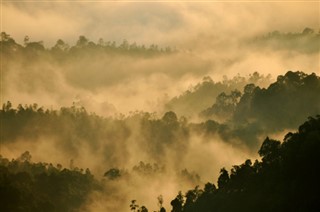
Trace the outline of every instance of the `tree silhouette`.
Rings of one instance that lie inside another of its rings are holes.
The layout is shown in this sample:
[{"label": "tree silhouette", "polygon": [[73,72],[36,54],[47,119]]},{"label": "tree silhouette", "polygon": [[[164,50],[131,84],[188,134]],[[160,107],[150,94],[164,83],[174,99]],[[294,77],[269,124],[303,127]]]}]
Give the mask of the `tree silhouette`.
[{"label": "tree silhouette", "polygon": [[136,200],[131,200],[130,209],[130,210],[135,212],[137,208],[138,210],[139,206],[140,205],[138,205]]},{"label": "tree silhouette", "polygon": [[180,201],[178,197],[171,201],[172,211],[186,212],[193,211],[202,211],[206,212],[213,211],[280,211],[318,211],[320,207],[318,200],[320,196],[320,189],[318,163],[320,152],[320,114],[315,117],[311,117],[303,124],[299,127],[299,131],[295,133],[288,133],[285,137],[283,142],[274,140],[267,137],[261,146],[259,153],[262,158],[261,161],[255,161],[253,165],[249,159],[240,165],[233,166],[230,176],[225,168],[221,169],[218,181],[218,189],[211,183],[205,185],[204,190],[198,189],[191,190],[186,193],[187,202]]},{"label": "tree silhouette", "polygon": [[218,179],[218,184],[219,190],[221,187],[221,189],[226,187],[229,181],[229,176],[228,171],[224,168],[223,167],[220,171],[220,175]]},{"label": "tree silhouette", "polygon": [[181,212],[183,211],[183,207],[184,201],[183,196],[181,192],[182,191],[180,191],[177,196],[174,200],[172,200],[170,204],[172,205],[172,212]]}]

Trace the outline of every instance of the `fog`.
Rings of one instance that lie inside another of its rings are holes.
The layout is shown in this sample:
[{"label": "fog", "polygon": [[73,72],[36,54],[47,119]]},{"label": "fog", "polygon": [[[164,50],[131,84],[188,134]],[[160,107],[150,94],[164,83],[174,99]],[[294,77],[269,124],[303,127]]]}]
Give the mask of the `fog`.
[{"label": "fog", "polygon": [[[246,102],[244,85],[252,83],[261,88],[268,88],[271,83],[281,84],[277,77],[290,71],[302,71],[307,75],[313,73],[320,76],[320,2],[187,2],[183,1],[153,2],[108,1],[82,2],[61,1],[43,2],[24,1],[14,2],[1,2],[1,32],[6,32],[16,42],[7,46],[1,45],[1,104],[12,103],[14,110],[19,111],[19,104],[26,105],[35,103],[50,111],[47,117],[35,109],[40,115],[24,116],[13,116],[2,120],[1,155],[11,159],[26,151],[31,153],[32,161],[60,164],[67,168],[74,166],[84,169],[89,168],[105,189],[90,194],[80,211],[129,211],[130,201],[135,199],[140,206],[145,205],[150,210],[157,210],[157,196],[163,195],[165,208],[170,211],[170,202],[180,191],[184,192],[209,181],[216,183],[221,167],[229,168],[249,158],[257,160],[259,147],[267,135],[281,140],[288,131],[297,127],[307,116],[319,113],[318,98],[315,106],[301,111],[297,118],[291,118],[290,110],[295,113],[298,107],[287,108],[290,120],[279,121],[262,115],[266,113],[277,114],[264,107],[262,111],[246,112],[239,103]],[[241,94],[232,111],[222,117],[217,111],[219,107],[218,95],[223,92],[228,94],[237,89]],[[113,167],[122,173],[117,179],[109,179],[104,174]],[[142,162],[151,165],[152,174],[134,170]],[[63,40],[65,50],[57,49],[59,39]],[[209,116],[200,115],[211,108],[214,113]],[[178,117],[166,116],[168,111],[173,111]],[[317,95],[307,90],[309,100]],[[254,95],[263,96],[258,89]],[[275,97],[274,101],[281,100],[281,95]],[[259,101],[253,103],[257,110]],[[208,119],[216,121],[212,126]],[[40,44],[40,50],[33,47]]]},{"label": "fog", "polygon": [[[112,58],[101,55],[96,57],[91,55],[62,66],[54,64],[50,60],[46,60],[40,65],[31,66],[27,76],[21,73],[17,75],[16,71],[8,75],[4,72],[4,88],[3,101],[10,100],[16,103],[24,102],[29,103],[37,102],[43,105],[52,106],[68,105],[77,100],[83,102],[85,106],[90,107],[89,101],[109,105],[118,112],[124,112],[140,110],[154,111],[160,109],[158,103],[167,98],[171,98],[181,93],[201,80],[203,76],[211,76],[215,82],[221,80],[223,75],[234,76],[239,73],[244,76],[257,71],[262,74],[272,74],[274,77],[289,70],[300,70],[310,73],[319,71],[318,52],[306,55],[291,49],[282,49],[268,48],[269,43],[262,44],[259,48],[253,48],[247,41],[274,31],[298,33],[307,27],[319,30],[319,10],[318,3],[187,3],[180,2],[165,3],[101,2],[92,4],[88,3],[54,2],[5,2],[2,6],[2,30],[10,34],[18,43],[22,43],[24,36],[28,35],[32,41],[43,41],[47,48],[52,47],[59,38],[73,46],[77,40],[77,36],[84,35],[90,40],[97,42],[99,38],[109,41],[116,41],[119,45],[125,38],[129,42],[147,46],[155,44],[163,48],[168,46],[178,49],[180,53],[152,58],[135,58],[119,56]],[[16,69],[22,70],[18,63]],[[46,99],[47,94],[52,97]],[[98,110],[99,106],[91,110]],[[32,95],[37,92],[36,98]]]}]

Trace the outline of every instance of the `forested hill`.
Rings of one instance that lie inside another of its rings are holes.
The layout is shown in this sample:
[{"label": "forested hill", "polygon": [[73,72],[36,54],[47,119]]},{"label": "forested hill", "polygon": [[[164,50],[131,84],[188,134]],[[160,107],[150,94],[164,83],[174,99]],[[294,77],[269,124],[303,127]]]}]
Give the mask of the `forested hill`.
[{"label": "forested hill", "polygon": [[[190,117],[198,115],[198,113],[214,104],[217,96],[222,93],[229,93],[235,90],[242,90],[245,85],[250,84],[255,84],[256,86],[265,87],[269,86],[271,82],[271,75],[266,76],[262,75],[257,72],[255,72],[246,77],[241,76],[239,74],[231,79],[229,79],[226,75],[221,82],[215,82],[211,77],[207,76],[203,78],[203,80],[180,95],[175,97],[171,99],[166,103],[165,108],[167,110],[175,111],[178,115],[183,116]],[[214,118],[219,118],[218,116]]]},{"label": "forested hill", "polygon": [[[217,182],[217,186],[212,183],[207,183],[202,190],[199,186],[183,194],[181,192],[171,202],[173,212],[207,212],[216,211],[220,212],[233,211],[319,211],[320,207],[319,201],[320,195],[319,171],[320,139],[320,116],[310,117],[296,132],[287,134],[282,142],[268,138],[266,138],[260,148],[259,153],[261,160],[256,160],[253,164],[250,159],[239,165],[234,165],[230,172],[222,168]],[[102,184],[95,180],[88,169],[84,171],[77,168],[63,170],[61,165],[54,166],[47,163],[32,163],[30,153],[26,152],[18,158],[10,161],[6,158],[0,157],[0,178],[1,208],[5,211],[69,211],[81,209],[91,192],[102,190]],[[139,208],[147,211],[146,206]]]},{"label": "forested hill", "polygon": [[272,130],[277,129],[279,130],[289,128],[294,128],[306,118],[304,117],[312,116],[320,113],[320,78],[315,73],[309,74],[299,71],[288,71],[286,74],[278,76],[276,81],[265,88],[261,88],[252,83],[245,85],[242,92],[238,90],[234,90],[230,92],[223,92],[218,95],[215,102],[211,107],[205,110],[200,114],[206,119],[210,118],[224,120],[239,124],[255,123],[262,126],[266,129]]},{"label": "forested hill", "polygon": [[55,45],[50,48],[45,48],[43,41],[31,41],[29,36],[25,36],[23,45],[16,42],[10,35],[5,32],[1,32],[1,39],[0,43],[2,48],[1,54],[9,56],[10,55],[31,56],[48,56],[50,55],[55,57],[55,59],[61,60],[68,59],[68,56],[83,56],[93,54],[125,54],[145,56],[150,56],[159,54],[164,53],[172,53],[176,51],[169,47],[161,48],[157,44],[152,44],[147,47],[144,45],[138,45],[136,42],[130,43],[126,40],[119,44],[114,41],[104,41],[101,37],[96,43],[90,40],[86,37],[82,35],[78,37],[75,45],[70,45],[61,39],[57,40]]},{"label": "forested hill", "polygon": [[167,148],[173,149],[179,156],[182,148],[186,148],[193,132],[211,137],[218,135],[226,142],[239,146],[246,146],[256,151],[260,144],[259,137],[297,127],[306,117],[315,115],[320,113],[320,78],[315,74],[306,74],[302,72],[289,72],[284,75],[279,75],[277,81],[266,88],[261,88],[252,84],[245,85],[243,93],[236,90],[230,94],[222,93],[218,96],[215,104],[202,113],[205,120],[199,123],[191,123],[184,117],[179,117],[173,112],[166,112],[161,119],[155,114],[143,112],[135,112],[130,115],[111,118],[104,118],[88,112],[84,108],[74,105],[70,107],[63,107],[59,110],[47,110],[35,104],[31,105],[20,105],[15,109],[10,102],[5,103],[0,111],[0,117],[3,121],[3,143],[12,143],[17,141],[21,138],[34,142],[43,137],[54,137],[55,143],[66,153],[78,155],[78,148],[84,144],[88,145],[90,150],[94,151],[103,148],[114,161],[121,160],[116,150],[127,151],[124,147],[128,145],[128,141],[134,138],[137,144],[148,148],[151,157],[160,160]]},{"label": "forested hill", "polygon": [[248,40],[247,44],[255,48],[259,49],[263,48],[275,51],[279,51],[290,50],[293,52],[298,52],[308,54],[315,54],[319,53],[320,47],[320,31],[316,32],[317,30],[312,29],[307,27],[301,32],[293,33],[291,32],[287,33],[276,31],[274,31],[265,35],[256,37],[255,39]]},{"label": "forested hill", "polygon": [[267,212],[272,211],[320,211],[320,184],[319,180],[320,174],[319,164],[320,158],[320,115],[311,118],[299,127],[298,132],[287,134],[282,142],[268,138],[265,139],[259,151],[259,155],[263,158],[252,163],[250,159],[239,165],[234,165],[230,172],[222,167],[217,183],[217,187],[212,183],[207,183],[202,190],[198,187],[189,191],[183,196],[181,192],[171,203],[173,212],[208,212],[215,211],[219,212],[240,211],[263,211]]},{"label": "forested hill", "polygon": [[10,211],[14,212],[23,211],[70,211],[79,210],[81,206],[85,203],[90,193],[101,189],[101,184],[95,179],[88,169],[84,170],[77,168],[68,169],[64,168],[59,164],[57,166],[50,163],[41,162],[37,163],[33,163],[31,160],[31,154],[27,151],[16,159],[9,160],[0,155],[0,207],[1,211]]},{"label": "forested hill", "polygon": [[[35,42],[26,37],[23,45],[18,43],[6,33],[1,33],[1,54],[3,61],[2,84],[3,104],[0,110],[1,127],[0,192],[0,211],[112,211],[123,212],[131,210],[145,212],[158,206],[154,203],[157,195],[161,212],[171,204],[173,212],[252,211],[320,211],[318,174],[320,129],[320,80],[318,67],[313,60],[319,51],[311,45],[320,38],[319,34],[307,30],[296,35],[277,34],[255,41],[258,45],[268,43],[278,46],[282,40],[292,39],[279,49],[286,55],[289,51],[308,59],[312,66],[303,66],[309,72],[289,71],[280,75],[271,83],[272,76],[255,72],[244,77],[239,74],[218,82],[209,77],[204,77],[202,81],[187,91],[179,95],[189,82],[196,82],[204,76],[210,75],[215,67],[229,74],[231,70],[248,70],[248,66],[259,52],[250,50],[250,60],[231,58],[230,64],[227,56],[219,66],[219,57],[202,60],[202,56],[191,52],[176,51],[169,48],[162,49],[154,45],[147,47],[124,41],[120,44],[99,40],[96,44],[81,35],[73,47],[59,39],[53,48],[46,48],[42,42]],[[299,128],[299,132],[287,134],[282,142],[265,137],[279,137],[303,123],[308,117],[312,117]],[[308,44],[307,48],[301,51],[290,45],[302,38],[300,45]],[[287,60],[277,68],[270,69],[270,73],[288,65]],[[258,157],[258,151],[262,159],[254,162],[245,159]],[[218,178],[218,184],[203,183]],[[187,192],[182,192],[174,199],[179,190],[186,191],[191,188],[196,188]],[[278,54],[271,58],[282,58]],[[292,67],[302,61],[298,60]],[[171,94],[162,98],[165,93]],[[151,102],[158,98],[157,103]]]}]

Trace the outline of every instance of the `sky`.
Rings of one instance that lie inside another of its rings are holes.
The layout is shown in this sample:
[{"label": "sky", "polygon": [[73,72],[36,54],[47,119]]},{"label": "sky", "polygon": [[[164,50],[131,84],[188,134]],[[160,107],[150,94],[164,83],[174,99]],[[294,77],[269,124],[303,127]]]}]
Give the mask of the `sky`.
[{"label": "sky", "polygon": [[[72,101],[82,101],[89,110],[99,112],[98,108],[91,108],[88,102],[97,102],[103,107],[108,106],[118,112],[126,112],[135,110],[158,111],[159,105],[171,98],[179,95],[198,83],[205,76],[210,76],[216,81],[221,80],[223,75],[232,77],[238,74],[247,75],[256,71],[264,75],[271,74],[275,78],[289,70],[300,70],[308,73],[319,72],[320,68],[319,59],[319,53],[308,55],[300,52],[282,51],[273,51],[277,46],[265,49],[248,47],[246,41],[265,35],[276,30],[285,33],[300,33],[307,27],[320,31],[320,3],[316,1],[206,1],[199,2],[188,1],[49,1],[2,1],[1,29],[13,37],[17,43],[23,44],[24,37],[28,35],[31,41],[43,41],[45,48],[51,48],[59,38],[71,45],[75,45],[80,35],[84,35],[90,40],[97,43],[100,37],[105,41],[116,41],[118,45],[125,39],[131,43],[135,42],[139,45],[149,46],[155,44],[162,48],[169,47],[179,50],[179,53],[172,56],[138,60],[127,58],[118,58],[111,61],[90,58],[90,67],[80,72],[71,71],[67,73],[68,67],[51,67],[52,63],[44,66],[55,71],[56,75],[47,76],[45,71],[40,71],[44,65],[35,73],[35,77],[30,76],[23,78],[15,72],[5,76],[3,82],[5,88],[3,101],[11,100],[16,104],[23,102],[30,103],[38,102],[42,105],[49,107],[53,106],[70,105]],[[75,69],[81,69],[89,61],[80,61]],[[46,91],[49,84],[53,90],[48,100]],[[31,84],[34,91],[23,94],[20,90],[28,90]],[[21,88],[15,88],[13,84],[17,84],[23,82]],[[45,78],[50,78],[50,82],[45,82]]]},{"label": "sky", "polygon": [[219,1],[207,2],[167,1],[159,2],[153,1],[147,2],[131,1],[46,1],[2,1],[2,30],[15,37],[18,41],[22,42],[25,35],[36,41],[43,40],[46,46],[52,46],[59,37],[73,45],[78,35],[84,35],[95,42],[100,38],[122,42],[123,38],[129,41],[145,44],[155,43],[159,45],[170,46],[175,46],[186,49],[207,46],[209,40],[219,39],[222,34],[226,38],[253,35],[278,30],[286,32],[294,31],[300,31],[306,27],[319,28],[319,2],[293,1],[256,1],[251,2],[245,1]]}]

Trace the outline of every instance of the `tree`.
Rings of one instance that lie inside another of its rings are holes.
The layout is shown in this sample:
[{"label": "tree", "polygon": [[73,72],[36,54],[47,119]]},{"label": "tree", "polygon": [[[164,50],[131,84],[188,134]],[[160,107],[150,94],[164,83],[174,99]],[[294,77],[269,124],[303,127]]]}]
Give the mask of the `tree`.
[{"label": "tree", "polygon": [[35,52],[44,51],[45,49],[42,41],[37,41],[39,42],[28,42],[26,45],[26,50],[33,52]]},{"label": "tree", "polygon": [[29,151],[27,151],[22,154],[21,155],[17,160],[21,162],[30,162],[32,157]]},{"label": "tree", "polygon": [[229,176],[228,171],[224,168],[223,167],[220,171],[220,175],[218,179],[218,188],[221,189],[225,188],[227,185],[230,179]]},{"label": "tree", "polygon": [[129,48],[129,44],[127,40],[123,40],[122,44],[120,44],[119,48],[124,50],[128,50]]},{"label": "tree", "polygon": [[177,124],[178,120],[177,115],[172,111],[168,111],[170,112],[166,112],[162,118],[163,122],[169,125],[173,125]]},{"label": "tree", "polygon": [[306,35],[307,34],[313,34],[314,32],[314,30],[310,28],[306,27],[303,31],[302,34]]},{"label": "tree", "polygon": [[54,46],[53,48],[52,46],[52,50],[61,52],[61,51],[63,52],[68,50],[69,49],[69,45],[66,43],[61,39],[59,39]]},{"label": "tree", "polygon": [[130,209],[130,210],[135,212],[137,208],[138,210],[139,206],[140,205],[138,205],[136,200],[131,200]]},{"label": "tree", "polygon": [[10,35],[5,32],[1,32],[1,41],[3,42],[14,41],[11,37]]},{"label": "tree", "polygon": [[183,207],[184,201],[183,196],[181,192],[182,191],[180,191],[174,200],[172,200],[170,204],[172,205],[172,212],[181,212],[183,211]]},{"label": "tree", "polygon": [[24,39],[24,45],[27,46],[27,44],[28,44],[30,39],[29,36],[25,36]]},{"label": "tree", "polygon": [[145,206],[141,206],[140,210],[139,208],[140,212],[148,212],[148,210]]},{"label": "tree", "polygon": [[215,185],[209,182],[205,184],[204,191],[205,193],[210,194],[216,191],[217,189]]},{"label": "tree", "polygon": [[166,212],[165,208],[161,205],[163,205],[163,197],[164,196],[160,195],[156,198],[158,199],[158,204],[160,209],[159,212]]},{"label": "tree", "polygon": [[87,46],[89,41],[85,36],[81,35],[80,37],[79,35],[79,38],[76,44],[77,47],[83,47]]},{"label": "tree", "polygon": [[268,136],[264,141],[262,145],[261,146],[260,150],[258,152],[261,157],[263,157],[263,161],[269,162],[273,162],[276,158],[277,159],[280,149],[280,141],[275,140],[271,139],[270,140]]},{"label": "tree", "polygon": [[[275,211],[320,211],[320,205],[318,200],[320,195],[319,169],[320,141],[320,115],[311,118],[299,127],[299,131],[295,133],[290,133],[286,135],[283,143],[267,137],[261,146],[259,154],[263,157],[261,161],[256,160],[253,166],[251,160],[246,160],[243,164],[233,166],[230,176],[225,168],[221,169],[218,181],[219,188],[216,191],[211,184],[206,184],[204,192],[197,195],[195,190],[189,191],[186,195],[187,199],[185,204],[180,205],[176,198],[170,203],[173,207],[173,212],[216,211],[226,212],[229,211],[260,211],[264,212]],[[179,206],[179,210],[175,210],[175,205]]]},{"label": "tree", "polygon": [[106,177],[111,180],[114,180],[122,176],[121,175],[121,174],[119,169],[115,168],[111,168],[111,169],[106,172],[105,171],[104,177]]}]

